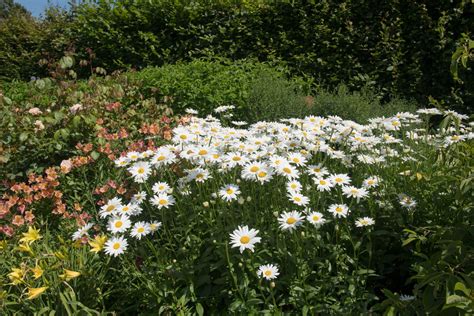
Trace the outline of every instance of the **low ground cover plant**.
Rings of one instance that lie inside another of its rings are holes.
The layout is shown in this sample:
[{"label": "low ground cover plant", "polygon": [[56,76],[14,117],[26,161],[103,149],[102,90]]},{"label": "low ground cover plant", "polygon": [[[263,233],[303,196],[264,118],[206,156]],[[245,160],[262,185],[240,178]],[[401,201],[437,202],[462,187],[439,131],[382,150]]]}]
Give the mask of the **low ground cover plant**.
[{"label": "low ground cover plant", "polygon": [[[10,312],[31,310],[31,304],[18,304],[23,300],[32,300],[46,310],[54,310],[52,302],[61,300],[58,310],[68,306],[88,313],[114,311],[137,313],[155,312],[169,314],[257,313],[349,314],[354,313],[422,314],[427,313],[469,313],[473,312],[472,217],[472,125],[466,116],[450,111],[442,112],[436,109],[421,109],[416,113],[402,112],[390,117],[376,117],[363,124],[333,116],[310,116],[249,124],[226,117],[234,108],[225,105],[214,110],[215,116],[200,117],[197,109],[187,109],[194,116],[173,129],[169,141],[153,148],[131,148],[115,158],[110,174],[115,182],[101,187],[90,198],[94,202],[83,221],[60,220],[56,226],[49,226],[47,216],[41,226],[63,236],[63,246],[76,254],[83,266],[62,264],[64,285],[52,286],[54,276],[47,276],[34,282],[35,261],[44,262],[27,250],[46,241],[38,237],[30,244],[29,238],[41,233],[31,226],[3,243],[2,249],[16,258],[3,261],[2,304]],[[93,291],[68,282],[68,274],[77,282],[95,265],[101,266],[97,285],[102,291],[97,302],[88,298]],[[431,116],[441,116],[442,124],[435,129],[428,123]]]}]

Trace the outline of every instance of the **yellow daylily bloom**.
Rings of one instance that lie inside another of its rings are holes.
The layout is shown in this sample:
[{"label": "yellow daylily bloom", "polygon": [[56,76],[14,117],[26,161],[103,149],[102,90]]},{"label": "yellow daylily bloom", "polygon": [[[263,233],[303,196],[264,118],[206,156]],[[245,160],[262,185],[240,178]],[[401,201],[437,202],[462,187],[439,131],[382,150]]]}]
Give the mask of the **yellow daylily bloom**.
[{"label": "yellow daylily bloom", "polygon": [[22,283],[23,281],[24,274],[24,270],[19,268],[12,268],[12,272],[9,273],[8,276],[12,282],[12,284],[16,285]]},{"label": "yellow daylily bloom", "polygon": [[40,230],[38,229],[32,228],[34,227],[29,226],[28,231],[27,233],[23,233],[23,235],[24,237],[20,239],[20,242],[25,243],[31,243],[42,238],[43,237],[39,234]]},{"label": "yellow daylily bloom", "polygon": [[33,254],[33,252],[29,244],[25,242],[21,242],[23,243],[20,243],[18,247],[16,249],[19,251],[23,252],[27,252],[31,254]]},{"label": "yellow daylily bloom", "polygon": [[34,269],[33,267],[31,270],[33,273],[35,279],[37,279],[41,277],[43,275],[44,271],[40,266],[36,265]]},{"label": "yellow daylily bloom", "polygon": [[70,270],[64,269],[64,274],[60,275],[60,277],[66,281],[70,281],[72,279],[80,276],[81,274],[82,273]]},{"label": "yellow daylily bloom", "polygon": [[103,248],[107,240],[107,236],[103,235],[99,235],[95,236],[94,240],[89,241],[89,245],[92,247],[91,252],[95,252],[96,253],[100,252]]},{"label": "yellow daylily bloom", "polygon": [[41,287],[39,288],[28,288],[28,299],[30,300],[35,298],[39,296],[44,292],[45,292],[48,287]]}]

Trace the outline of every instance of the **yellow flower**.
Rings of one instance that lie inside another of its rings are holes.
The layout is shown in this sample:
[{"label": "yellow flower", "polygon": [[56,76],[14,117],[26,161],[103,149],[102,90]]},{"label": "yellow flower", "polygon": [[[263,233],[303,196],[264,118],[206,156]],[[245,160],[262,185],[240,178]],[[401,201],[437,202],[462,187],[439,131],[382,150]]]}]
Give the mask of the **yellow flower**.
[{"label": "yellow flower", "polygon": [[35,279],[37,279],[41,277],[43,275],[44,271],[40,266],[36,265],[34,269],[33,267],[31,270],[33,273]]},{"label": "yellow flower", "polygon": [[33,254],[33,252],[29,244],[25,242],[21,242],[23,243],[20,243],[18,247],[16,249],[19,251],[23,252],[27,252],[31,254]]},{"label": "yellow flower", "polygon": [[30,226],[27,233],[23,233],[23,235],[24,237],[20,239],[20,242],[25,243],[31,243],[42,238],[43,237],[39,234],[40,230],[38,228],[38,230]]},{"label": "yellow flower", "polygon": [[24,270],[19,268],[12,268],[12,272],[9,273],[8,276],[12,282],[12,284],[16,285],[22,283],[23,281],[24,274]]},{"label": "yellow flower", "polygon": [[41,295],[48,287],[41,287],[39,288],[28,288],[28,299],[30,300],[35,298]]},{"label": "yellow flower", "polygon": [[96,253],[100,252],[103,248],[105,243],[107,240],[107,236],[103,235],[99,236],[98,234],[97,236],[95,236],[94,240],[90,241],[89,240],[89,245],[92,247],[91,252],[95,252]]},{"label": "yellow flower", "polygon": [[60,275],[60,277],[66,281],[70,281],[72,279],[80,276],[82,274],[79,272],[73,271],[65,269],[64,270],[65,274]]}]

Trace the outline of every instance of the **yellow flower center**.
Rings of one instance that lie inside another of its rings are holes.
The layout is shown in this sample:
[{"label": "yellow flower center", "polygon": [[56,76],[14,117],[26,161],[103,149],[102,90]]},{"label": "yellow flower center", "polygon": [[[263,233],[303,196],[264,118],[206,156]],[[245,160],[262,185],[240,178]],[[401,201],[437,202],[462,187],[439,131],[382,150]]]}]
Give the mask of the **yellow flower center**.
[{"label": "yellow flower center", "polygon": [[199,150],[198,154],[201,155],[205,155],[209,152],[208,151],[204,149],[200,149],[202,150]]},{"label": "yellow flower center", "polygon": [[313,221],[317,222],[315,221],[319,221],[320,217],[316,215],[315,215],[312,217]]},{"label": "yellow flower center", "polygon": [[294,201],[299,202],[301,201],[301,198],[299,197],[294,197]]},{"label": "yellow flower center", "polygon": [[350,192],[354,194],[358,193],[358,190],[356,189],[351,189],[351,191]]},{"label": "yellow flower center", "polygon": [[112,212],[115,208],[115,206],[113,205],[109,205],[106,209],[107,212]]},{"label": "yellow flower center", "polygon": [[118,228],[122,227],[123,223],[122,221],[118,221],[115,223],[115,227]]},{"label": "yellow flower center", "polygon": [[258,173],[258,177],[262,178],[266,176],[268,174],[266,172],[262,171]]},{"label": "yellow flower center", "polygon": [[368,182],[367,182],[369,185],[373,185],[374,184],[374,180],[368,180]]},{"label": "yellow flower center", "polygon": [[123,212],[125,212],[129,211],[129,207],[128,206],[124,206],[122,209]]},{"label": "yellow flower center", "polygon": [[335,209],[337,213],[341,213],[343,210],[344,209],[340,207],[336,207],[336,209]]},{"label": "yellow flower center", "polygon": [[158,161],[162,161],[166,159],[166,157],[162,155],[157,158]]},{"label": "yellow flower center", "polygon": [[145,231],[144,227],[139,227],[137,230],[138,233],[143,233]]},{"label": "yellow flower center", "polygon": [[252,166],[250,169],[250,170],[252,173],[256,173],[260,168],[257,166]]},{"label": "yellow flower center", "polygon": [[297,185],[293,183],[293,185],[292,183],[290,187],[293,189],[296,189],[297,187]]},{"label": "yellow flower center", "polygon": [[264,273],[264,275],[268,277],[272,275],[272,272],[270,270],[266,270]]},{"label": "yellow flower center", "polygon": [[139,167],[137,171],[137,173],[142,174],[145,172],[145,171],[143,167]]},{"label": "yellow flower center", "polygon": [[283,171],[288,174],[291,174],[291,169],[286,167],[282,169],[284,170]]},{"label": "yellow flower center", "polygon": [[166,205],[167,204],[167,200],[165,199],[160,199],[159,201],[159,205]]},{"label": "yellow flower center", "polygon": [[343,180],[344,179],[337,177],[339,178],[335,178],[335,181],[338,183],[342,182]]},{"label": "yellow flower center", "polygon": [[243,235],[240,239],[240,242],[243,244],[248,244],[250,241],[250,237],[246,235],[244,237]]},{"label": "yellow flower center", "polygon": [[327,182],[325,180],[321,180],[319,181],[320,185],[326,185]]},{"label": "yellow flower center", "polygon": [[291,225],[297,222],[297,220],[293,217],[289,217],[286,221],[287,224]]},{"label": "yellow flower center", "polygon": [[180,139],[184,140],[187,139],[187,135],[183,134],[181,136],[180,134]]},{"label": "yellow flower center", "polygon": [[115,249],[116,250],[120,248],[120,243],[116,242],[115,244],[114,242],[113,249]]},{"label": "yellow flower center", "polygon": [[295,163],[299,163],[301,161],[297,158],[293,158],[293,162]]},{"label": "yellow flower center", "polygon": [[226,193],[229,194],[229,195],[234,193],[234,190],[230,188],[226,190]]},{"label": "yellow flower center", "polygon": [[241,159],[241,157],[237,156],[235,156],[231,159],[234,161],[240,161]]}]

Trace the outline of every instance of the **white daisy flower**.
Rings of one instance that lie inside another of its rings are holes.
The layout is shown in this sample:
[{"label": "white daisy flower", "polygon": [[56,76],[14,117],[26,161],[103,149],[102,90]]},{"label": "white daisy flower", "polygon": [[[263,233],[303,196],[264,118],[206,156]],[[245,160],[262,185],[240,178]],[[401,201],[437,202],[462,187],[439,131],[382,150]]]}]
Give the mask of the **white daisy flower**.
[{"label": "white daisy flower", "polygon": [[307,220],[312,224],[318,227],[325,223],[326,221],[322,213],[318,212],[310,212],[306,217]]},{"label": "white daisy flower", "polygon": [[141,204],[146,198],[146,192],[144,191],[140,191],[133,195],[132,198],[131,202],[135,204]]},{"label": "white daisy flower", "polygon": [[407,195],[403,194],[400,194],[399,197],[399,202],[401,205],[402,206],[409,209],[414,208],[417,204],[416,200],[415,200]]},{"label": "white daisy flower", "polygon": [[380,179],[376,176],[372,176],[374,177],[370,177],[364,180],[363,185],[364,187],[369,188],[377,187],[379,185]]},{"label": "white daisy flower", "polygon": [[151,233],[153,233],[157,231],[162,225],[162,223],[157,221],[152,221],[154,222],[150,222],[148,225],[149,228]]},{"label": "white daisy flower", "polygon": [[352,182],[351,181],[350,177],[346,174],[333,174],[335,175],[331,175],[329,179],[333,184],[342,186],[344,185],[348,185]]},{"label": "white daisy flower", "polygon": [[198,115],[199,112],[197,110],[190,108],[189,108],[184,111],[188,114],[194,115]]},{"label": "white daisy flower", "polygon": [[328,211],[334,215],[334,217],[347,217],[348,213],[350,212],[346,204],[332,204],[331,206],[330,204]]},{"label": "white daisy flower", "polygon": [[74,240],[78,240],[82,238],[84,236],[89,236],[88,231],[92,228],[93,224],[91,223],[87,223],[87,224],[81,227],[74,233],[73,232],[72,239]]},{"label": "white daisy flower", "polygon": [[314,178],[314,181],[317,186],[318,191],[322,192],[325,191],[330,191],[333,186],[334,188],[334,184],[329,179],[325,179],[321,177],[322,178]]},{"label": "white daisy flower", "polygon": [[116,257],[117,256],[124,253],[124,252],[127,248],[128,244],[127,240],[123,237],[112,237],[112,238],[108,240],[105,244],[105,248],[104,250],[106,254]]},{"label": "white daisy flower", "polygon": [[358,202],[360,200],[358,199],[364,198],[368,196],[368,191],[364,188],[357,188],[353,186],[343,186],[342,188],[343,194],[347,197],[349,197],[356,198]]},{"label": "white daisy flower", "polygon": [[108,225],[107,229],[111,232],[115,234],[116,233],[122,233],[126,231],[131,226],[131,222],[128,217],[129,216],[123,215],[121,216],[115,216],[109,219]]},{"label": "white daisy flower", "polygon": [[305,206],[310,202],[309,198],[299,193],[295,192],[290,192],[290,194],[288,196],[291,201],[295,204],[301,206]]},{"label": "white daisy flower", "polygon": [[123,167],[128,165],[129,163],[129,159],[126,157],[121,157],[117,159],[114,162],[117,167]]},{"label": "white daisy flower", "polygon": [[207,169],[200,168],[196,168],[188,171],[187,181],[191,181],[194,180],[199,183],[202,183],[211,178],[213,178],[212,177]]},{"label": "white daisy flower", "polygon": [[258,181],[263,184],[265,182],[267,182],[271,180],[273,176],[273,172],[272,169],[265,167],[258,172],[257,172],[256,176]]},{"label": "white daisy flower", "polygon": [[173,196],[165,193],[161,193],[163,194],[154,195],[150,201],[152,205],[153,205],[159,208],[157,209],[166,208],[166,210],[170,206],[175,204],[175,200]]},{"label": "white daisy flower", "polygon": [[242,177],[243,179],[252,180],[256,179],[258,173],[265,168],[263,164],[258,162],[251,162],[244,165],[244,166],[242,170]]},{"label": "white daisy flower", "polygon": [[290,212],[286,212],[282,213],[278,219],[280,223],[280,228],[283,230],[287,230],[291,231],[291,230],[295,229],[302,224],[305,217],[299,212],[297,211],[292,211]]},{"label": "white daisy flower", "polygon": [[240,226],[230,234],[231,240],[230,244],[232,248],[239,247],[241,254],[246,248],[253,252],[255,244],[260,242],[261,238],[256,236],[259,231],[254,229],[249,229],[247,225],[245,226]]},{"label": "white daisy flower", "polygon": [[309,174],[310,174],[318,178],[320,177],[324,177],[324,176],[329,174],[329,171],[320,164],[318,165],[311,165],[307,166]]},{"label": "white daisy flower", "polygon": [[302,154],[298,153],[290,153],[288,156],[288,160],[289,162],[298,166],[304,166],[306,163],[306,159]]},{"label": "white daisy flower", "polygon": [[370,226],[375,224],[375,222],[372,218],[368,217],[361,217],[363,218],[358,218],[355,223],[355,224],[357,227],[361,227]]},{"label": "white daisy flower", "polygon": [[119,209],[122,206],[120,198],[115,197],[107,202],[106,204],[102,206],[100,211],[99,212],[100,217],[102,218],[106,218],[108,216],[115,214]]},{"label": "white daisy flower", "polygon": [[274,279],[279,275],[279,271],[277,266],[272,264],[267,264],[269,265],[261,265],[258,270],[257,273],[258,276],[267,279],[265,280],[270,280]]},{"label": "white daisy flower", "polygon": [[134,151],[127,153],[127,156],[126,156],[129,161],[135,161],[139,159],[140,157],[140,153],[135,151]]},{"label": "white daisy flower", "polygon": [[153,185],[152,189],[155,194],[166,193],[166,194],[170,194],[172,191],[171,187],[165,182],[158,182]]},{"label": "white daisy flower", "polygon": [[279,174],[284,176],[288,178],[288,179],[292,179],[299,178],[299,174],[297,169],[293,166],[288,163],[287,164],[283,164],[279,166],[277,170]]},{"label": "white daisy flower", "polygon": [[237,196],[241,193],[238,186],[231,184],[230,184],[223,187],[219,190],[219,196],[226,201],[231,201],[237,199]]},{"label": "white daisy flower", "polygon": [[292,181],[287,182],[286,187],[287,187],[287,191],[291,193],[292,192],[299,193],[301,191],[302,187],[301,183],[300,182],[296,180],[292,180]]},{"label": "white daisy flower", "polygon": [[148,178],[151,172],[150,164],[148,162],[142,161],[134,164],[128,168],[128,170],[132,175],[134,179],[134,181],[138,183],[142,183],[146,181]]},{"label": "white daisy flower", "polygon": [[151,232],[150,225],[144,222],[139,221],[141,222],[136,222],[132,228],[131,233],[130,231],[131,236],[136,238],[140,241],[142,237],[145,236]]}]

